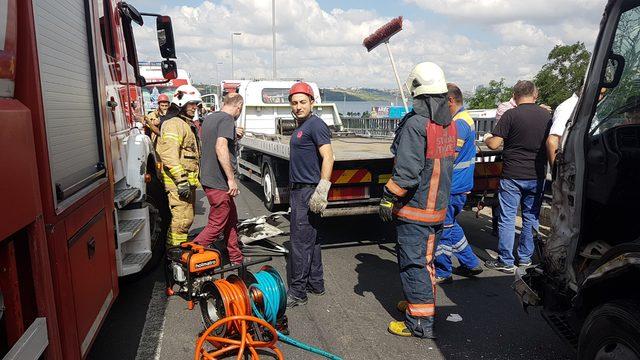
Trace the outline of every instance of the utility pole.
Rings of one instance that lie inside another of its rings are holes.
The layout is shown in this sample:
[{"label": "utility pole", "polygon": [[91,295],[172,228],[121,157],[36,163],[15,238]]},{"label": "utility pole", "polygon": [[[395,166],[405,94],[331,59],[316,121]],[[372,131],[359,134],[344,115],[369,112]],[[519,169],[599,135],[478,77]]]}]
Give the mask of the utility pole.
[{"label": "utility pole", "polygon": [[273,79],[275,80],[277,79],[276,54],[276,30],[275,26],[276,10],[276,0],[272,0],[272,26],[273,48]]}]

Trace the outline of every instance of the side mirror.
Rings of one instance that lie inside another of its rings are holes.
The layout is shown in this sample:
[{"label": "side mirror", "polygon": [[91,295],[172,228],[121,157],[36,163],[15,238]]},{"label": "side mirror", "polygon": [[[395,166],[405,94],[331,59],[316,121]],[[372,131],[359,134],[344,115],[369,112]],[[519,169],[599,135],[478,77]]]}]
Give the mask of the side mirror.
[{"label": "side mirror", "polygon": [[158,16],[156,19],[157,35],[161,56],[166,59],[170,59],[171,58],[175,59],[176,57],[174,38],[171,19],[169,16]]},{"label": "side mirror", "polygon": [[137,85],[141,87],[145,87],[147,84],[146,78],[145,77],[141,75],[137,75],[136,78],[137,82],[136,80]]},{"label": "side mirror", "polygon": [[625,60],[623,56],[614,53],[610,53],[608,57],[607,64],[604,74],[599,87],[608,88],[612,88],[616,87],[619,83],[625,66]]},{"label": "side mirror", "polygon": [[143,26],[144,22],[141,14],[136,8],[129,4],[125,2],[121,2],[119,5],[119,8],[123,16],[131,21],[132,21],[139,25],[139,26]]},{"label": "side mirror", "polygon": [[161,62],[161,66],[163,77],[168,80],[172,80],[177,78],[177,65],[175,61],[171,60],[165,60]]}]

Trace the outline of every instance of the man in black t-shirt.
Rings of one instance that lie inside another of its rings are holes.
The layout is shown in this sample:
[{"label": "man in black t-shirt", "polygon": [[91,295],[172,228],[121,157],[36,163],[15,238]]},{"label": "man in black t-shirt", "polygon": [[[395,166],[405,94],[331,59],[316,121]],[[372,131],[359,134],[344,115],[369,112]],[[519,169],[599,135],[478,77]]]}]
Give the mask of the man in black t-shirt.
[{"label": "man in black t-shirt", "polygon": [[497,260],[490,260],[484,263],[489,268],[513,274],[515,270],[514,262],[515,222],[519,203],[521,205],[522,219],[522,228],[517,251],[519,266],[530,266],[534,250],[533,233],[538,227],[546,171],[545,166],[547,161],[545,145],[551,123],[551,115],[547,110],[535,104],[538,94],[535,85],[529,81],[519,81],[514,87],[514,97],[518,107],[506,111],[491,133],[485,136],[485,142],[490,149],[497,149],[503,145],[503,167],[500,183],[499,195],[500,211],[498,226],[499,239],[498,250],[499,256]]},{"label": "man in black t-shirt", "polygon": [[221,111],[210,114],[205,117],[201,129],[202,152],[200,166],[200,180],[210,205],[208,223],[199,235],[195,238],[194,242],[204,246],[209,246],[216,241],[225,240],[231,263],[236,264],[242,263],[243,256],[238,243],[237,226],[238,218],[234,198],[239,192],[237,183],[235,179],[236,157],[236,141],[241,133],[237,132],[235,122],[243,109],[243,99],[241,95],[234,93],[226,95]]},{"label": "man in black t-shirt", "polygon": [[321,252],[320,216],[328,203],[328,195],[331,185],[330,181],[334,159],[331,144],[331,132],[322,119],[313,114],[314,92],[309,84],[302,82],[296,82],[289,91],[289,100],[293,115],[298,125],[291,136],[289,169],[290,199],[291,212],[290,217],[290,238],[291,250],[288,258],[291,280],[287,296],[287,308],[307,303],[307,292],[320,296],[325,293]]}]

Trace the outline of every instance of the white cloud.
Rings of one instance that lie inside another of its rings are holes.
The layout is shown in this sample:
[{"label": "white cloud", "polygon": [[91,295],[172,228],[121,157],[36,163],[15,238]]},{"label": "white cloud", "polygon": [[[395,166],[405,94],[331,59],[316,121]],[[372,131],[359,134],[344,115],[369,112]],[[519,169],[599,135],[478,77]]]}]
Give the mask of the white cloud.
[{"label": "white cloud", "polygon": [[[464,90],[470,90],[473,86],[504,77],[509,84],[521,78],[531,78],[545,62],[548,53],[555,44],[582,41],[592,45],[597,31],[597,16],[569,21],[559,21],[560,14],[567,16],[569,10],[580,2],[580,9],[572,12],[576,16],[588,11],[599,15],[603,9],[602,0],[566,0],[559,4],[544,0],[527,5],[519,1],[497,0],[406,0],[450,19],[472,19],[478,17],[478,22],[466,21],[467,28],[477,28],[490,36],[477,37],[472,33],[462,33],[456,26],[459,21],[435,29],[428,20],[410,21],[405,19],[403,31],[394,36],[390,44],[403,81],[413,65],[422,61],[434,61],[443,67],[449,81],[457,82]],[[386,51],[382,46],[368,53],[361,43],[364,38],[390,19],[370,10],[346,9],[323,10],[316,0],[278,0],[277,15],[277,51],[278,76],[284,78],[303,78],[327,87],[342,86],[395,88],[395,81]],[[231,57],[231,31],[240,31],[243,35],[234,37],[234,61],[236,77],[255,78],[270,78],[272,70],[271,2],[262,0],[223,0],[214,2],[206,0],[196,7],[180,6],[163,8],[162,12],[171,16],[173,20],[179,67],[189,70],[196,81],[211,82],[216,81],[216,62],[224,62],[220,69],[220,78],[228,79],[230,75]],[[154,29],[147,29],[136,33],[140,52],[150,60],[158,60]],[[540,21],[545,16],[556,18]],[[553,10],[544,7],[553,3]],[[426,11],[416,7],[416,12]]]}]

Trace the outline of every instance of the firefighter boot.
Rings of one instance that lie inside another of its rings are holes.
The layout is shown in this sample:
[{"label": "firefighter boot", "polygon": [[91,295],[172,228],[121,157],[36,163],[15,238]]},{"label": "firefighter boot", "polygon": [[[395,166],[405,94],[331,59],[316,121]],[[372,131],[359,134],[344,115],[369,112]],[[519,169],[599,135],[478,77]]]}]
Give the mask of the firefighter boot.
[{"label": "firefighter boot", "polygon": [[189,199],[184,199],[180,197],[176,189],[173,189],[168,192],[169,204],[170,205],[172,218],[170,227],[167,234],[167,246],[176,246],[186,241],[187,241],[188,232],[193,222],[194,216],[195,191],[192,191]]}]

